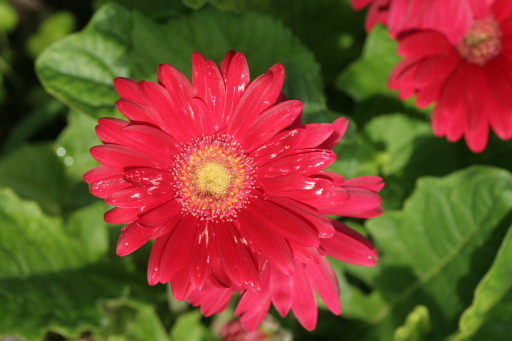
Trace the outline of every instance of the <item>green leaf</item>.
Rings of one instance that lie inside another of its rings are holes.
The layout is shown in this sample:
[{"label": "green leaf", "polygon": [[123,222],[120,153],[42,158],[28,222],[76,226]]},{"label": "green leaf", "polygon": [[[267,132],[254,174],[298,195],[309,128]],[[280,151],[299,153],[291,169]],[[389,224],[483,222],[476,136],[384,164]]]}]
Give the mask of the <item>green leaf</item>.
[{"label": "green leaf", "polygon": [[171,337],[173,341],[200,341],[210,339],[208,331],[205,327],[202,326],[200,321],[202,317],[201,313],[199,309],[194,310],[186,313],[184,313],[179,316],[171,330]]},{"label": "green leaf", "polygon": [[[61,218],[46,216],[34,202],[23,201],[9,189],[0,189],[0,257],[0,288],[0,305],[5,314],[0,314],[0,335],[18,335],[30,339],[38,339],[43,335],[47,328],[73,330],[78,326],[100,320],[99,309],[96,305],[96,296],[103,290],[99,286],[103,276],[96,276],[88,271],[81,272],[77,270],[91,265],[103,257],[107,251],[108,239],[106,225],[102,220],[103,204],[95,204],[74,212],[64,224]],[[121,294],[117,286],[110,286],[107,296],[117,296]]]},{"label": "green leaf", "polygon": [[137,340],[169,341],[170,338],[154,308],[150,306],[141,308],[138,312],[135,319],[134,324],[128,327],[127,335],[130,339]]},{"label": "green leaf", "polygon": [[18,23],[19,19],[18,15],[16,11],[10,3],[4,0],[5,1],[0,1],[0,31],[9,32],[16,28]]},{"label": "green leaf", "polygon": [[[207,9],[171,20],[168,24],[158,25],[136,12],[131,13],[117,5],[109,4],[98,11],[84,31],[61,41],[45,51],[36,62],[36,69],[42,83],[47,90],[72,107],[95,117],[112,116],[115,102],[118,98],[113,87],[113,79],[117,76],[155,80],[157,67],[160,63],[169,63],[189,77],[191,73],[191,56],[193,51],[200,51],[208,58],[218,63],[229,49],[234,49],[242,52],[246,55],[253,78],[264,72],[275,63],[282,63],[291,69],[291,76],[300,77],[300,81],[306,80],[306,89],[285,93],[291,98],[303,97],[306,90],[312,100],[311,105],[316,110],[324,107],[320,69],[313,56],[293,35],[291,31],[275,20],[268,17],[250,13],[239,16]],[[287,76],[285,88],[294,89],[295,79]],[[307,108],[311,103],[304,101]]]},{"label": "green leaf", "polygon": [[61,212],[61,206],[63,197],[67,184],[64,169],[53,149],[49,145],[43,144],[41,145],[29,145],[18,148],[0,160],[0,186],[12,188],[15,192],[23,198],[37,201],[44,211],[51,214],[57,214]]},{"label": "green leaf", "polygon": [[387,79],[393,67],[400,61],[400,57],[396,53],[397,43],[391,39],[385,27],[381,25],[376,25],[368,35],[367,40],[364,47],[362,56],[355,62],[350,65],[345,71],[341,73],[336,82],[337,87],[341,90],[346,92],[358,101],[363,100],[378,94],[391,94],[391,91],[387,89]]},{"label": "green leaf", "polygon": [[59,157],[64,166],[67,175],[73,180],[83,182],[83,174],[99,164],[91,157],[89,152],[90,148],[100,143],[95,132],[95,128],[97,121],[89,116],[76,111],[71,111],[68,117],[68,124],[56,140],[54,144],[55,152]]},{"label": "green leaf", "polygon": [[459,331],[454,339],[458,341],[465,340],[504,340],[509,338],[512,332],[512,325],[510,321],[512,313],[512,228],[511,226],[499,250],[492,266],[475,290],[473,302],[471,306],[463,313],[459,323]]},{"label": "green leaf", "polygon": [[74,212],[65,225],[61,218],[46,216],[35,203],[21,200],[9,189],[0,189],[0,195],[0,245],[0,254],[3,260],[0,270],[0,279],[13,278],[26,278],[34,275],[52,273],[65,270],[74,269],[96,262],[106,253],[108,244],[106,225],[101,217],[104,210],[104,204],[95,204]]},{"label": "green leaf", "polygon": [[381,193],[383,200],[383,208],[388,209],[400,208],[413,189],[417,178],[425,175],[442,176],[448,174],[458,168],[460,156],[453,144],[448,143],[445,139],[441,139],[433,136],[428,122],[406,116],[402,114],[389,114],[378,116],[369,121],[364,127],[363,135],[359,135],[357,157],[358,175],[378,175],[385,178],[386,184]]},{"label": "green leaf", "polygon": [[374,331],[386,332],[388,336],[415,306],[422,305],[428,307],[434,327],[432,340],[448,335],[455,328],[459,315],[471,301],[474,288],[491,264],[496,248],[500,243],[509,225],[512,208],[512,176],[507,171],[481,166],[462,170],[442,179],[421,177],[412,196],[406,202],[402,211],[386,211],[382,216],[368,221],[367,225],[379,250],[386,252],[380,257],[379,266],[372,268],[350,268],[349,271],[357,276],[361,272],[367,284],[373,288],[372,294],[365,297],[360,295],[344,308],[345,315],[361,318],[375,326]]},{"label": "green leaf", "polygon": [[402,326],[397,329],[394,334],[394,341],[420,341],[424,339],[423,336],[427,334],[431,329],[432,327],[430,323],[429,311],[425,306],[419,305],[407,316],[405,325]]},{"label": "green leaf", "polygon": [[[132,23],[126,10],[122,10],[119,6],[107,6],[95,15],[85,30],[78,34],[72,35],[56,43],[42,53],[36,61],[36,71],[45,89],[65,103],[76,109],[96,117],[112,115],[115,101],[119,98],[113,87],[113,79],[117,76],[129,76],[129,69],[133,63],[130,51],[131,43],[128,36],[132,29]],[[120,12],[125,15],[116,15]]]}]

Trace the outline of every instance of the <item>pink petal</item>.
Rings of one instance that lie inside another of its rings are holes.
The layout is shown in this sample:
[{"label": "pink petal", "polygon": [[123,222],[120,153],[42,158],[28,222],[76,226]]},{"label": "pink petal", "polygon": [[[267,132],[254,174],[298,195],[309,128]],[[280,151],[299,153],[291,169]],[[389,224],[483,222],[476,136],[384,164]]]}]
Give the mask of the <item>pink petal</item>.
[{"label": "pink petal", "polygon": [[133,101],[140,104],[144,104],[145,102],[142,96],[140,89],[139,84],[133,80],[121,77],[116,77],[114,80],[114,86],[117,92],[121,98]]},{"label": "pink petal", "polygon": [[453,45],[447,40],[444,34],[433,31],[427,31],[411,34],[400,40],[398,47],[398,54],[404,57],[424,57],[436,55],[445,51],[452,49]]},{"label": "pink petal", "polygon": [[227,81],[227,76],[229,67],[233,58],[237,53],[237,52],[233,50],[229,50],[223,58],[221,62],[219,67],[224,83],[228,82]]},{"label": "pink petal", "polygon": [[158,169],[150,168],[138,168],[127,171],[124,175],[124,180],[129,183],[139,187],[172,187],[174,180],[174,176],[170,172],[164,171]]},{"label": "pink petal", "polygon": [[113,206],[124,207],[133,207],[150,206],[155,207],[165,202],[173,199],[175,195],[175,191],[171,188],[147,187],[132,187],[118,191],[108,196],[105,200],[106,203]]},{"label": "pink petal", "polygon": [[148,154],[158,159],[170,162],[173,156],[181,150],[180,144],[172,137],[161,130],[147,125],[132,125],[123,129],[121,133],[129,139],[136,141],[142,146],[146,154],[150,150],[152,154]]},{"label": "pink petal", "polygon": [[328,219],[319,214],[310,207],[303,204],[294,200],[289,199],[276,196],[273,196],[268,198],[269,201],[275,203],[291,212],[295,215],[299,217],[309,225],[317,234],[319,238],[329,238],[333,236],[334,232],[334,228]]},{"label": "pink petal", "polygon": [[178,269],[176,275],[170,281],[170,285],[173,296],[177,301],[182,301],[188,298],[192,291],[192,288],[189,273],[189,268],[188,264],[181,264]]},{"label": "pink petal", "polygon": [[323,149],[327,149],[331,150],[340,142],[346,131],[347,130],[349,121],[345,118],[341,117],[332,122],[334,129],[333,133],[329,136],[329,138],[319,145],[318,148]]},{"label": "pink petal", "polygon": [[307,176],[295,174],[285,176],[260,179],[258,182],[262,185],[268,195],[272,195],[286,197],[301,201],[307,201],[321,198],[334,189],[333,183],[328,180],[324,179],[307,177]]},{"label": "pink petal", "polygon": [[131,253],[139,248],[147,242],[151,238],[153,233],[156,228],[143,228],[139,227],[136,223],[132,223],[122,228],[122,231],[118,240],[116,250],[116,254],[122,257]]},{"label": "pink petal", "polygon": [[341,305],[339,296],[340,294],[337,276],[328,261],[325,257],[321,257],[320,263],[315,265],[306,265],[305,268],[306,272],[313,282],[313,286],[330,311],[337,315],[341,314]]},{"label": "pink petal", "polygon": [[129,122],[118,119],[112,118],[101,118],[98,120],[98,124],[95,129],[96,133],[98,137],[102,142],[107,143],[123,144],[122,139],[119,139],[119,131],[123,128],[127,126]]},{"label": "pink petal", "polygon": [[257,117],[264,111],[275,104],[281,90],[284,79],[284,67],[280,64],[276,64],[265,73],[253,81],[249,85],[240,98],[235,107],[229,122],[227,131],[228,135],[232,136],[238,141],[243,141],[243,136],[254,123]]},{"label": "pink petal", "polygon": [[350,195],[345,189],[341,188],[337,188],[329,193],[322,197],[306,201],[304,201],[306,204],[316,208],[322,214],[329,214],[319,210],[328,210],[333,208],[337,208],[343,205],[350,200]]},{"label": "pink petal", "polygon": [[288,242],[293,255],[294,259],[295,260],[305,264],[317,264],[320,260],[321,257],[319,253],[319,248],[315,247],[307,247],[293,243],[294,242]]},{"label": "pink petal", "polygon": [[90,188],[90,192],[94,195],[101,198],[105,198],[110,195],[120,190],[128,188],[133,186],[132,184],[128,183],[124,180],[122,175],[118,175],[116,176],[94,182]]},{"label": "pink petal", "polygon": [[261,272],[261,277],[262,291],[246,291],[242,293],[237,307],[235,311],[235,316],[242,315],[240,321],[245,329],[249,331],[253,331],[260,325],[267,313],[271,302],[269,290],[269,270],[265,270]]},{"label": "pink petal", "polygon": [[306,135],[305,129],[294,129],[290,130],[284,131],[274,136],[272,139],[255,150],[250,155],[260,166],[272,161],[280,158],[294,151],[294,149]]},{"label": "pink petal", "polygon": [[254,263],[242,242],[241,238],[230,224],[225,224],[219,223],[216,228],[216,241],[217,251],[225,272],[235,286],[242,286],[249,290],[255,290],[260,288],[258,272]]},{"label": "pink petal", "polygon": [[[343,186],[343,192],[349,194],[349,199],[338,206],[332,206],[328,208],[323,208],[319,210],[320,213],[330,215],[338,215],[348,217],[350,217],[354,214],[360,214],[360,213],[373,210],[381,205],[382,199],[378,194],[363,188]],[[333,191],[335,192],[342,191],[340,188]]]},{"label": "pink petal", "polygon": [[158,68],[158,78],[161,84],[165,86],[170,99],[177,115],[181,116],[186,123],[196,136],[201,134],[204,128],[204,117],[200,115],[192,99],[194,95],[194,90],[188,79],[179,71],[175,68],[167,64],[161,64]]},{"label": "pink petal", "polygon": [[197,230],[196,235],[191,247],[190,262],[188,265],[190,268],[190,277],[192,288],[194,291],[202,289],[209,275],[210,266],[209,265],[210,261],[209,260],[210,254],[209,249],[215,246],[210,243],[210,234],[213,234],[212,227],[205,223],[200,223]]},{"label": "pink petal", "polygon": [[183,112],[188,109],[181,106],[175,106],[165,87],[150,81],[141,82],[143,91],[148,103],[147,108],[158,127],[175,139],[180,142],[188,141],[197,136],[196,128],[192,124],[189,117],[184,116]]},{"label": "pink petal", "polygon": [[272,264],[281,271],[287,274],[291,274],[293,271],[293,264],[292,255],[288,246],[283,238],[277,234],[273,232],[266,226],[262,226],[258,219],[263,212],[254,211],[250,209],[245,209],[240,212],[238,216],[238,221],[233,222],[237,228],[242,237],[249,242]]},{"label": "pink petal", "polygon": [[337,221],[332,221],[332,222],[336,229],[335,235],[331,238],[321,239],[321,248],[330,256],[347,263],[355,265],[366,266],[374,266],[376,263],[377,257],[375,248],[368,240],[361,235],[344,224]]},{"label": "pink petal", "polygon": [[317,147],[331,136],[334,131],[334,125],[329,123],[309,123],[298,128],[307,132],[304,138],[298,145],[295,149],[302,149],[315,148]]},{"label": "pink petal", "polygon": [[292,280],[292,276],[286,275],[281,272],[268,264],[270,268],[270,295],[272,302],[279,314],[283,317],[287,315],[290,309],[292,300],[292,291],[293,287]]},{"label": "pink petal", "polygon": [[253,199],[247,206],[246,210],[251,212],[247,214],[252,216],[252,220],[260,226],[260,230],[265,229],[265,228],[285,239],[303,246],[317,247],[320,242],[315,232],[302,220],[290,212],[274,204],[268,200]]},{"label": "pink petal", "polygon": [[161,277],[163,272],[162,265],[162,258],[163,252],[171,235],[172,231],[156,238],[151,251],[148,264],[147,278],[150,285],[155,285],[160,282]]},{"label": "pink petal", "polygon": [[215,63],[207,59],[205,67],[205,80],[206,89],[204,101],[209,109],[213,122],[213,127],[216,132],[225,126],[225,117],[223,117],[226,93],[225,85],[219,70]]},{"label": "pink petal", "polygon": [[148,168],[169,169],[170,165],[166,163],[148,156],[124,146],[108,144],[109,145],[103,145],[92,147],[90,152],[94,159],[106,166],[122,172],[134,168],[142,167],[143,168]]},{"label": "pink petal", "polygon": [[379,192],[384,186],[383,179],[377,176],[362,176],[347,180],[343,183],[342,187],[357,187],[371,191],[375,192]]},{"label": "pink petal", "polygon": [[157,124],[153,119],[150,114],[144,106],[131,100],[121,99],[115,103],[117,108],[126,118],[132,122],[152,124]]},{"label": "pink petal", "polygon": [[86,183],[91,184],[97,181],[105,179],[114,176],[123,174],[122,172],[103,165],[101,165],[93,168],[85,173],[83,178]]},{"label": "pink petal", "polygon": [[297,263],[295,272],[292,276],[293,280],[292,303],[291,308],[298,320],[304,328],[310,331],[314,329],[316,325],[318,312],[317,309],[315,294],[312,284],[305,271],[304,265]]},{"label": "pink petal", "polygon": [[[161,265],[163,269],[160,278],[160,283],[165,283],[171,280],[175,276],[179,269],[180,265],[184,264],[188,264],[188,261],[192,244],[196,235],[196,231],[199,223],[197,218],[190,215],[185,215],[183,218],[174,229],[166,245],[162,255]],[[187,283],[179,282],[181,288]]]},{"label": "pink petal", "polygon": [[292,123],[301,112],[303,106],[301,102],[296,100],[291,100],[280,103],[268,109],[259,116],[252,127],[245,133],[242,145],[245,152],[249,152],[253,150],[257,147],[266,142],[272,137],[284,129]]},{"label": "pink petal", "polygon": [[141,226],[148,227],[155,227],[164,225],[181,212],[182,205],[175,200],[170,200],[159,206],[144,214],[140,217],[138,222]]},{"label": "pink petal", "polygon": [[282,176],[290,174],[296,174],[311,175],[325,168],[334,162],[336,158],[336,154],[328,150],[308,150],[306,151],[298,151],[296,154],[283,157],[260,167],[255,171],[257,177],[264,178]]},{"label": "pink petal", "polygon": [[105,221],[110,224],[123,224],[127,223],[132,222],[138,219],[140,213],[142,213],[140,208],[127,208],[115,207],[105,213],[104,218]]},{"label": "pink petal", "polygon": [[[223,71],[223,73],[226,89],[226,95],[223,118],[229,122],[237,103],[250,82],[250,75],[249,70],[245,56],[241,53],[235,53],[229,63],[229,68],[227,68],[227,72]],[[223,66],[221,62],[221,71]]]}]

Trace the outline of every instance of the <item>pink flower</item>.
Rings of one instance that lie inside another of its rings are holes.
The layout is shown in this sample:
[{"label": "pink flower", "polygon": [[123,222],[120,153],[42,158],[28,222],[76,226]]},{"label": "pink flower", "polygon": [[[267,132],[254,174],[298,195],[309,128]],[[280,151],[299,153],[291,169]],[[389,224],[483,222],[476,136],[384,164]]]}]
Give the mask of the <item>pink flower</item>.
[{"label": "pink flower", "polygon": [[473,19],[473,12],[484,10],[495,0],[458,0],[454,1],[446,0],[352,0],[352,5],[354,9],[358,10],[367,6],[370,6],[367,14],[365,28],[368,33],[378,21],[388,27],[390,35],[395,39],[399,37],[401,33],[405,33],[416,30],[435,30],[444,32],[448,40],[455,44],[459,43],[462,38],[466,35],[471,26]]},{"label": "pink flower", "polygon": [[222,327],[220,331],[221,341],[253,341],[276,340],[285,340],[284,335],[279,332],[278,327],[277,321],[268,319],[266,324],[264,321],[264,327],[257,329],[253,331],[248,331],[244,329],[242,325],[238,319],[231,321],[227,323]]},{"label": "pink flower", "polygon": [[367,6],[370,6],[367,15],[366,14],[365,27],[366,31],[368,32],[379,22],[387,26],[389,12],[389,8],[390,4],[393,0],[352,0],[352,6],[355,10],[359,10]]},{"label": "pink flower", "polygon": [[[229,51],[218,67],[198,53],[192,55],[193,86],[181,72],[165,63],[158,67],[158,83],[147,81],[137,82],[123,78],[116,78],[114,84],[121,98],[115,105],[130,122],[111,118],[101,118],[95,132],[105,145],[93,147],[90,154],[102,164],[83,175],[92,193],[115,207],[105,214],[105,221],[114,224],[124,224],[117,246],[117,255],[124,256],[134,251],[151,239],[155,239],[148,264],[148,282],[152,284],[170,282],[174,297],[179,300],[187,299],[191,292],[202,289],[207,284],[251,292],[262,288],[260,269],[264,263],[285,275],[292,275],[297,267],[302,271],[302,260],[317,258],[321,240],[333,237],[336,229],[321,213],[330,209],[343,212],[354,208],[345,206],[372,191],[357,194],[339,175],[321,170],[333,162],[336,156],[330,149],[340,141],[348,123],[343,117],[330,124],[300,124],[302,104],[299,100],[286,100],[280,95],[284,77],[284,67],[278,63],[250,83],[247,63],[243,54]],[[375,210],[380,204],[380,196],[372,192],[371,204]],[[357,214],[365,214],[367,207],[358,207]]]},{"label": "pink flower", "polygon": [[[366,266],[372,266],[376,264],[376,251],[369,241],[347,226],[337,221],[331,221],[336,231],[332,238],[322,239],[319,251],[314,258],[304,257],[295,261],[295,272],[290,275],[286,275],[267,262],[260,269],[261,291],[254,291],[242,290],[235,315],[239,315],[243,327],[249,331],[254,331],[264,319],[272,302],[281,316],[286,316],[291,309],[304,328],[311,331],[315,328],[317,320],[317,308],[315,290],[331,312],[337,315],[341,314],[341,306],[339,298],[339,290],[337,277],[326,258],[325,254],[350,264]],[[232,288],[220,288],[208,283],[202,290],[193,292],[187,300],[195,306],[201,306],[201,312],[206,316],[223,311],[229,302],[232,295],[236,291]]]},{"label": "pink flower", "polygon": [[474,152],[480,152],[485,149],[488,139],[489,125],[500,139],[507,140],[512,138],[512,48],[512,2],[505,0],[497,0],[491,5],[474,9],[470,29],[458,44],[454,44],[443,32],[431,31],[421,31],[407,35],[399,40],[398,53],[406,58],[390,73],[389,88],[399,90],[399,97],[404,99],[416,94],[416,104],[420,107],[424,107],[435,101],[436,103],[432,117],[432,124],[435,135],[444,136],[450,141],[458,141],[463,135],[469,148]]}]

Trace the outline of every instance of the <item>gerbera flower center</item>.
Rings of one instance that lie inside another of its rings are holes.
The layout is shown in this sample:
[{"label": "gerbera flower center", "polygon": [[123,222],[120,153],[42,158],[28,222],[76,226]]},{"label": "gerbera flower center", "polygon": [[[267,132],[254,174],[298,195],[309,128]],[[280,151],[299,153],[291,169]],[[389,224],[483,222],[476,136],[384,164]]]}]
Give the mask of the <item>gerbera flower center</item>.
[{"label": "gerbera flower center", "polygon": [[250,191],[253,187],[254,164],[251,158],[245,155],[238,144],[225,136],[216,135],[197,140],[183,146],[182,153],[177,156],[174,171],[178,191],[177,198],[183,206],[183,210],[203,220],[231,220],[236,217],[237,212],[244,207],[250,197]]},{"label": "gerbera flower center", "polygon": [[483,65],[497,56],[501,50],[501,33],[498,22],[491,16],[481,20],[475,20],[468,33],[457,46],[458,53],[469,62],[474,64]]}]

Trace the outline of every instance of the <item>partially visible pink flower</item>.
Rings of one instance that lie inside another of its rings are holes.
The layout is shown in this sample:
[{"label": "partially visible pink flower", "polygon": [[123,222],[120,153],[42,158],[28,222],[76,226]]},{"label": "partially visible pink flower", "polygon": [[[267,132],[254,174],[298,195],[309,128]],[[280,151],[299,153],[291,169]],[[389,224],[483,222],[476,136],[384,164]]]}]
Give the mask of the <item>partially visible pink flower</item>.
[{"label": "partially visible pink flower", "polygon": [[[307,330],[314,330],[317,320],[317,307],[315,290],[331,312],[337,315],[341,314],[341,306],[339,298],[339,290],[337,277],[326,258],[326,254],[347,263],[365,266],[372,266],[376,264],[377,255],[375,249],[371,243],[358,233],[338,221],[331,221],[336,231],[332,238],[323,239],[317,254],[312,259],[309,252],[304,252],[295,262],[295,272],[291,275],[284,274],[266,261],[260,270],[261,290],[255,291],[241,290],[240,299],[235,314],[240,316],[240,321],[245,329],[254,331],[265,317],[272,302],[281,316],[286,316],[291,309],[298,320]],[[195,306],[201,306],[201,312],[206,316],[219,312],[225,309],[232,295],[236,290],[218,287],[208,284],[203,290],[192,293],[187,301]]]},{"label": "partially visible pink flower", "polygon": [[473,12],[483,12],[495,0],[352,0],[352,6],[357,10],[370,5],[367,15],[365,27],[368,32],[372,29],[375,24],[379,22],[387,26],[392,37],[396,39],[403,33],[418,30],[434,30],[444,32],[449,41],[456,44],[467,34],[473,20]]},{"label": "partially visible pink flower", "polygon": [[284,340],[284,335],[280,333],[278,329],[279,327],[278,322],[274,320],[268,319],[264,321],[261,327],[253,331],[248,331],[244,329],[239,319],[231,321],[227,323],[222,327],[220,331],[221,341],[265,341],[263,340],[271,341]]},{"label": "partially visible pink flower", "polygon": [[482,152],[487,146],[489,125],[500,139],[507,140],[512,138],[512,27],[512,2],[508,0],[495,0],[492,5],[484,6],[486,2],[478,2],[482,6],[472,8],[472,19],[470,29],[458,44],[454,44],[443,31],[421,31],[407,35],[399,40],[398,53],[405,58],[392,72],[389,79],[389,88],[399,90],[399,98],[404,99],[417,94],[416,103],[420,108],[436,102],[432,118],[432,124],[435,136],[445,136],[450,141],[458,141],[463,135],[469,148],[474,152]]},{"label": "partially visible pink flower", "polygon": [[388,21],[389,9],[390,3],[394,0],[352,0],[352,6],[355,10],[359,10],[367,6],[369,6],[368,12],[366,16],[365,24],[365,28],[368,33],[377,23],[381,23],[387,25]]}]

